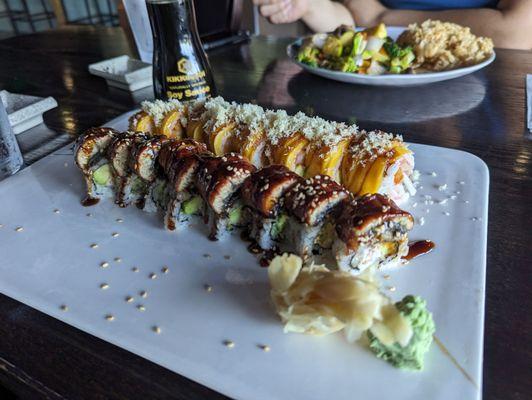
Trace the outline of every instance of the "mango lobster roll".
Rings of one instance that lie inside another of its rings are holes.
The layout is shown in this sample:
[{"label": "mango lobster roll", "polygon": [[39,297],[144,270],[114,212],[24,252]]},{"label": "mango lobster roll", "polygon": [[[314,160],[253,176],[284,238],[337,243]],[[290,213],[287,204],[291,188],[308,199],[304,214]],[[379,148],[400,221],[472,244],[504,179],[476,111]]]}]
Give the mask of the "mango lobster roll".
[{"label": "mango lobster roll", "polygon": [[267,141],[265,112],[263,108],[259,106],[251,104],[233,104],[233,114],[236,124],[236,128],[231,138],[231,151],[239,153],[247,160],[252,163],[255,167],[260,168],[265,165],[267,161],[265,155],[266,145]]},{"label": "mango lobster roll", "polygon": [[137,206],[145,211],[150,212],[156,211],[157,207],[154,201],[154,189],[157,187],[156,182],[160,174],[157,159],[161,148],[168,143],[171,139],[161,135],[149,138],[132,149],[132,154],[130,160],[130,166],[134,173],[143,181],[145,185],[142,198],[138,199]]},{"label": "mango lobster roll", "polygon": [[271,165],[256,172],[246,179],[241,190],[241,195],[245,216],[248,222],[248,233],[250,238],[261,248],[265,250],[274,249],[277,245],[277,241],[282,231],[287,219],[286,215],[280,212],[283,197],[288,190],[292,188],[295,184],[304,180],[300,176],[281,165]]},{"label": "mango lobster roll", "polygon": [[107,151],[111,169],[115,177],[116,182],[115,195],[115,203],[121,207],[125,207],[134,202],[144,197],[146,186],[143,180],[138,177],[133,171],[131,167],[132,162],[131,159],[135,147],[148,139],[146,135],[139,133],[127,131],[113,140]]},{"label": "mango lobster roll", "polygon": [[206,144],[209,150],[218,156],[225,154],[231,151],[231,141],[235,133],[237,124],[235,120],[233,111],[234,107],[231,103],[227,102],[220,97],[208,100],[202,105],[203,111],[200,118],[202,122],[202,128],[201,132],[193,131],[194,136],[193,139],[200,141]]},{"label": "mango lobster roll", "polygon": [[104,197],[114,197],[115,178],[112,174],[107,157],[107,150],[112,141],[121,133],[111,128],[99,128],[91,128],[78,138],[76,145],[75,156],[75,160],[77,165],[83,174],[86,185],[87,195],[89,199],[98,199]]},{"label": "mango lobster roll", "polygon": [[334,231],[334,211],[343,200],[349,197],[348,192],[339,184],[326,175],[317,175],[293,186],[287,193],[284,199],[284,209],[288,217],[281,234],[281,250],[294,253],[304,258],[310,257],[315,249],[319,251],[331,247]]},{"label": "mango lobster roll", "polygon": [[360,196],[370,193],[384,193],[396,202],[400,204],[407,200],[410,195],[414,195],[416,191],[411,179],[414,169],[414,159],[413,154],[407,147],[400,136],[396,136],[380,131],[373,132],[362,132],[359,137],[354,138],[351,142],[342,163],[341,172],[342,183],[356,196]]},{"label": "mango lobster roll", "polygon": [[198,194],[194,184],[197,173],[201,163],[200,156],[209,154],[205,145],[190,139],[183,139],[185,140],[172,142],[163,147],[160,153],[158,161],[166,177],[166,190],[161,195],[165,197],[159,201],[164,204],[165,214],[165,227],[169,230],[175,230],[178,225],[181,225],[188,220],[191,215],[196,215],[201,213],[203,207],[203,201]]},{"label": "mango lobster roll", "polygon": [[310,177],[319,174],[327,175],[337,182],[341,182],[341,165],[352,137],[356,135],[358,131],[356,126],[348,126],[344,124],[336,123],[332,125],[335,129],[334,133],[330,132],[327,142],[320,140],[313,143],[308,152],[305,160],[306,166],[305,176]]},{"label": "mango lobster roll", "polygon": [[400,209],[391,199],[381,194],[369,194],[360,198],[344,203],[336,219],[335,227],[336,237],[334,241],[332,250],[339,269],[352,272],[356,274],[368,268],[375,266],[391,265],[400,262],[401,258],[408,253],[408,233],[413,227],[413,217],[407,212]]},{"label": "mango lobster roll", "polygon": [[142,110],[130,117],[129,122],[129,126],[130,130],[152,134],[159,134],[171,138],[181,139],[185,134],[185,128],[187,124],[187,111],[185,105],[176,100],[172,99],[167,101],[157,100],[151,102],[145,101],[141,104]]},{"label": "mango lobster roll", "polygon": [[236,226],[242,226],[244,223],[242,216],[242,204],[239,197],[241,187],[244,182],[256,169],[252,164],[245,160],[242,156],[235,153],[230,153],[222,157],[202,157],[201,163],[196,178],[196,186],[205,204],[205,209],[204,218],[210,227],[209,239],[213,240],[217,240],[223,237],[227,231]]}]

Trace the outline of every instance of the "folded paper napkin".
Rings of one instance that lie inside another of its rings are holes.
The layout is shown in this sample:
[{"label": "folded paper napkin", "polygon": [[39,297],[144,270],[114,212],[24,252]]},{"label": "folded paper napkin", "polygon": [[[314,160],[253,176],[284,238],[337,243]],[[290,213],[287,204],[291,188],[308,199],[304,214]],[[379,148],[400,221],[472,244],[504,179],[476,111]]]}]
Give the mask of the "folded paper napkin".
[{"label": "folded paper napkin", "polygon": [[532,74],[528,74],[526,78],[526,82],[527,104],[527,126],[530,132],[532,133]]}]

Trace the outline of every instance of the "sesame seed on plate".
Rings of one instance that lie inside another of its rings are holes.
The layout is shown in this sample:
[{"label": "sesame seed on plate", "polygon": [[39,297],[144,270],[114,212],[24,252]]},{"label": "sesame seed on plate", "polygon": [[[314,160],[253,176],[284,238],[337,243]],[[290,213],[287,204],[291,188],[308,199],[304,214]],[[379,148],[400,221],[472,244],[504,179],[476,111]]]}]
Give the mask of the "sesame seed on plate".
[{"label": "sesame seed on plate", "polygon": [[161,328],[158,326],[153,326],[152,329],[153,332],[157,334],[160,334],[161,332]]},{"label": "sesame seed on plate", "polygon": [[146,310],[145,306],[141,304],[138,304],[136,308],[140,311],[142,312]]},{"label": "sesame seed on plate", "polygon": [[112,321],[116,318],[113,315],[109,314],[108,313],[105,317],[106,320],[108,321]]},{"label": "sesame seed on plate", "polygon": [[169,272],[169,268],[166,266],[165,266],[161,269],[161,273],[162,272],[165,274]]},{"label": "sesame seed on plate", "polygon": [[125,299],[126,302],[130,303],[134,301],[134,298],[131,296],[127,296]]},{"label": "sesame seed on plate", "polygon": [[109,265],[110,264],[106,261],[102,262],[101,261],[100,267],[105,268],[107,268]]},{"label": "sesame seed on plate", "polygon": [[228,348],[233,348],[235,347],[235,343],[232,341],[230,340],[226,340],[222,343]]},{"label": "sesame seed on plate", "polygon": [[115,232],[113,234],[112,232],[112,237],[116,238],[117,237],[119,236],[119,233]]},{"label": "sesame seed on plate", "polygon": [[105,290],[109,288],[109,285],[107,283],[103,283],[101,284],[100,285],[100,289]]},{"label": "sesame seed on plate", "polygon": [[151,278],[152,280],[157,278],[157,275],[154,273],[150,273],[149,276],[150,280]]},{"label": "sesame seed on plate", "polygon": [[61,310],[64,311],[68,311],[68,306],[64,304],[63,303],[60,307]]},{"label": "sesame seed on plate", "polygon": [[90,245],[90,248],[95,249],[99,247],[97,243],[94,243]]},{"label": "sesame seed on plate", "polygon": [[258,346],[259,348],[265,352],[269,352],[271,349],[269,345],[262,344]]},{"label": "sesame seed on plate", "polygon": [[21,226],[18,227],[14,230],[17,232],[21,232],[25,229]]}]

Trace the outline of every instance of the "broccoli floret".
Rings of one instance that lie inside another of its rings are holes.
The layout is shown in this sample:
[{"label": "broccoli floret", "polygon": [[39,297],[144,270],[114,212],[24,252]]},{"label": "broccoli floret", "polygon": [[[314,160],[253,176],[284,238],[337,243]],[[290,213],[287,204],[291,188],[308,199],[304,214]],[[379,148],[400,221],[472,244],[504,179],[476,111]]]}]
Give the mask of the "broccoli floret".
[{"label": "broccoli floret", "polygon": [[395,342],[390,345],[385,345],[374,335],[370,329],[367,333],[370,343],[370,347],[377,357],[381,358],[387,361],[397,368],[415,370],[420,370],[423,368],[424,356],[428,351],[432,342],[435,326],[431,313],[426,308],[426,301],[416,296],[408,295],[394,305],[400,313],[409,323],[412,330],[412,335],[407,345],[403,347],[399,343]]}]

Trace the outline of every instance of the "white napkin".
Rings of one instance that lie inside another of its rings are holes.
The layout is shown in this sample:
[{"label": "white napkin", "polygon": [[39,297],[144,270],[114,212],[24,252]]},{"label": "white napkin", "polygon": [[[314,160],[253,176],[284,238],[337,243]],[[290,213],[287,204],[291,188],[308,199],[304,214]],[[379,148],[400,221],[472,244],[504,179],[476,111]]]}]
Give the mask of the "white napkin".
[{"label": "white napkin", "polygon": [[532,133],[532,74],[528,74],[526,78],[526,82],[527,104],[527,126],[530,132]]}]

